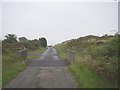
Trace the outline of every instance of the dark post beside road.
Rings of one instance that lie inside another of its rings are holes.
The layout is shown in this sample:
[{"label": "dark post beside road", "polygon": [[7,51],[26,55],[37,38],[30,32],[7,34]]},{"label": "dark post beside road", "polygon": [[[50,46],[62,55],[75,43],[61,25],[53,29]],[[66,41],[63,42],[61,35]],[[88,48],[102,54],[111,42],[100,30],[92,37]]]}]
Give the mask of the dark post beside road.
[{"label": "dark post beside road", "polygon": [[75,63],[75,52],[69,49],[67,49],[67,58],[70,63]]},{"label": "dark post beside road", "polygon": [[28,49],[24,47],[24,49],[19,51],[20,62],[24,63],[27,58],[27,53]]}]

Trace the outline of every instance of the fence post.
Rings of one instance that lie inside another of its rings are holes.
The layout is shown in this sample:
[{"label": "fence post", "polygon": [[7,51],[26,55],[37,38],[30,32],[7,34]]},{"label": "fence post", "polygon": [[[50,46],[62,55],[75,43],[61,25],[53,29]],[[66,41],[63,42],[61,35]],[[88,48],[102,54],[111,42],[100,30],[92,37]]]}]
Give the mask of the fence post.
[{"label": "fence post", "polygon": [[25,63],[25,61],[27,58],[27,48],[23,48],[25,49],[19,51],[19,56],[21,61],[19,62]]},{"label": "fence post", "polygon": [[69,49],[67,49],[67,58],[70,63],[75,63],[75,52]]}]

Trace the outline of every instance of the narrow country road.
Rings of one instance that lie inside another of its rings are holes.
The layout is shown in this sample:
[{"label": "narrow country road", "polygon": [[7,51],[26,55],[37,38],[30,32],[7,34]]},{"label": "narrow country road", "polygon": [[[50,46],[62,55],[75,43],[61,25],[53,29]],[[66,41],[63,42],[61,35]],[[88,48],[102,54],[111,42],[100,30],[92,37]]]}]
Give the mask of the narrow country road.
[{"label": "narrow country road", "polygon": [[48,49],[41,55],[39,60],[30,60],[29,62],[29,66],[14,79],[4,88],[77,88],[77,85],[73,77],[70,73],[71,72],[68,72],[67,68],[69,64],[67,61],[61,60],[60,59],[58,56],[57,51],[52,47],[48,47]]}]

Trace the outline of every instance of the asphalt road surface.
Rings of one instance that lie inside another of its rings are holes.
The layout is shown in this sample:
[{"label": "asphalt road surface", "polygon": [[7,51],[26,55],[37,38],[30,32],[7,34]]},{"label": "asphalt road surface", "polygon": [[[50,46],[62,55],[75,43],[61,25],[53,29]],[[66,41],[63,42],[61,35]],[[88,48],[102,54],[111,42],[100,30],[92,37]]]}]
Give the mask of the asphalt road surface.
[{"label": "asphalt road surface", "polygon": [[62,60],[61,61],[59,57],[58,56],[57,51],[52,47],[48,47],[48,49],[41,55],[39,60],[30,60],[29,62],[29,66],[14,79],[4,88],[77,88],[77,85],[73,77],[69,71],[68,72],[67,68],[69,64],[69,62]]}]

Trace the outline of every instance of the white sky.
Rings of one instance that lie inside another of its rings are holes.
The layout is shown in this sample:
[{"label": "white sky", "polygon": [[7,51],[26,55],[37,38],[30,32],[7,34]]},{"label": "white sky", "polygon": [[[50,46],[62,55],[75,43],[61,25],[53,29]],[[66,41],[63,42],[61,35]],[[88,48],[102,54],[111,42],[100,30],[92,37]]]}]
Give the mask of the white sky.
[{"label": "white sky", "polygon": [[3,13],[1,14],[0,15],[0,24],[2,27],[0,28],[2,31],[2,37],[7,34],[9,33],[13,33],[17,35],[19,37],[25,36],[26,37],[29,39],[37,39],[41,37],[45,37],[48,41],[48,44],[52,44],[54,45],[63,41],[88,35],[96,35],[111,34],[116,33],[111,31],[114,30],[118,31],[118,3],[116,2],[2,2],[2,5],[0,2],[0,13]]}]

